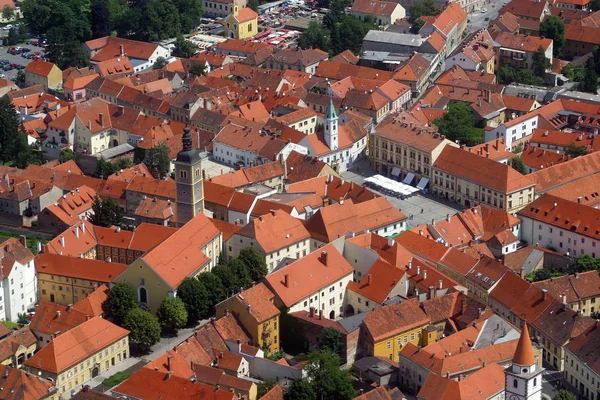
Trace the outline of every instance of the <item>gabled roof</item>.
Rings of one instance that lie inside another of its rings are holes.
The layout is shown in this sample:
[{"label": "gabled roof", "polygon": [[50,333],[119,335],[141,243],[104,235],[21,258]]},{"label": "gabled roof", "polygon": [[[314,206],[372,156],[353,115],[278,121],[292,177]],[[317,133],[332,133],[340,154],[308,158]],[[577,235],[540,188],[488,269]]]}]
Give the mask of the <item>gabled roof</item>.
[{"label": "gabled roof", "polygon": [[246,7],[247,8],[243,8],[238,11],[237,15],[234,15],[234,18],[239,22],[243,22],[252,20],[257,18],[258,14],[250,8]]},{"label": "gabled roof", "polygon": [[128,331],[106,320],[99,317],[94,317],[84,322],[70,330],[58,336],[24,363],[26,366],[54,374],[58,374],[74,365],[79,363],[96,353],[128,335]]},{"label": "gabled roof", "polygon": [[580,335],[595,325],[595,320],[589,317],[585,317],[577,312],[570,309],[568,306],[557,299],[555,299],[549,307],[541,313],[539,317],[530,324],[544,335],[544,336],[560,346],[567,344],[572,339]]},{"label": "gabled roof", "polygon": [[367,314],[363,320],[363,324],[375,342],[382,340],[402,332],[408,331],[415,328],[430,323],[430,318],[421,309],[418,302],[413,300],[409,300],[404,302],[384,306],[373,311]]},{"label": "gabled roof", "polygon": [[30,73],[36,75],[47,77],[55,66],[58,69],[54,63],[48,62],[40,60],[34,60],[27,65],[25,69],[25,73]]},{"label": "gabled roof", "polygon": [[596,323],[594,327],[583,334],[571,340],[565,347],[570,352],[589,368],[590,368],[598,374],[600,374],[600,359],[598,356],[598,349],[600,346],[600,323]]},{"label": "gabled roof", "polygon": [[199,270],[210,261],[201,249],[208,243],[221,233],[218,230],[204,214],[199,214],[174,233],[161,243],[145,254],[142,258],[163,280],[173,288],[177,288],[183,279],[190,276],[194,273]]},{"label": "gabled roof", "polygon": [[378,259],[371,267],[366,275],[364,275],[360,282],[356,282],[352,281],[347,284],[347,289],[376,302],[382,304],[390,297],[391,291],[395,289],[405,274],[404,269],[399,268],[388,263],[382,259]]},{"label": "gabled roof", "polygon": [[109,284],[119,275],[127,269],[127,265],[123,264],[91,259],[58,255],[47,253],[41,253],[36,256],[35,266],[37,273],[41,273],[77,279],[87,280]]},{"label": "gabled roof", "polygon": [[3,389],[2,400],[35,400],[47,398],[47,396],[54,395],[56,391],[55,383],[49,380],[44,379],[31,373],[26,372],[18,368],[14,368],[4,365],[0,365],[0,385]]},{"label": "gabled roof", "polygon": [[289,247],[293,244],[310,238],[310,234],[304,226],[302,221],[281,210],[276,210],[254,219],[235,234],[242,236],[255,239],[264,252],[268,254],[274,251]]},{"label": "gabled roof", "polygon": [[299,301],[344,277],[352,274],[354,270],[351,266],[338,251],[333,244],[328,244],[311,253],[306,256],[287,265],[268,275],[265,279],[268,286],[275,294],[287,307],[291,307]]},{"label": "gabled roof", "polygon": [[353,3],[351,10],[354,12],[357,12],[366,14],[387,16],[391,16],[397,7],[402,7],[397,3],[379,0],[358,0]]},{"label": "gabled roof", "polygon": [[100,50],[90,60],[98,62],[121,56],[121,46],[123,46],[123,53],[130,58],[149,60],[150,58],[159,46],[157,44],[125,39],[111,36],[107,36],[85,42],[85,45],[92,50]]}]

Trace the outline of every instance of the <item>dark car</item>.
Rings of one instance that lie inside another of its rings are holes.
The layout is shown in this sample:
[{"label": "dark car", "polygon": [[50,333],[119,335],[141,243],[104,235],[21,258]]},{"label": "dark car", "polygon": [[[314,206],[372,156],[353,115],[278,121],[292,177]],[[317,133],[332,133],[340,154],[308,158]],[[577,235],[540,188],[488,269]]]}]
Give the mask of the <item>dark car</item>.
[{"label": "dark car", "polygon": [[15,68],[18,70],[21,70],[25,69],[25,66],[18,64],[17,64]]},{"label": "dark car", "polygon": [[24,47],[22,49],[21,47],[21,52],[30,52],[31,50],[31,49]]}]

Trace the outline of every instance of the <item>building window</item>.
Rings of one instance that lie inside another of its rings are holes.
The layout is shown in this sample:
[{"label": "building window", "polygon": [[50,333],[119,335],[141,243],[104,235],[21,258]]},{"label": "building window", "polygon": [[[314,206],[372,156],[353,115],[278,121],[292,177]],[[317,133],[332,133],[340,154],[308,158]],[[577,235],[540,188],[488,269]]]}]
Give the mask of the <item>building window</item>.
[{"label": "building window", "polygon": [[147,303],[148,299],[147,289],[145,287],[141,287],[138,289],[139,293],[139,302],[145,304]]},{"label": "building window", "polygon": [[180,176],[182,179],[186,179],[187,177],[187,171],[181,170],[180,172]]}]

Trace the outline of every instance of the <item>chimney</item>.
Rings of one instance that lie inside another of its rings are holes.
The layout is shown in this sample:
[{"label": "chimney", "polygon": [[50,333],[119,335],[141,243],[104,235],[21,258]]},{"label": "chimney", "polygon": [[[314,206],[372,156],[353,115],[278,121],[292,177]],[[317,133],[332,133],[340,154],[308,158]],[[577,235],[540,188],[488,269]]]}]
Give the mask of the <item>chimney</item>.
[{"label": "chimney", "polygon": [[545,301],[547,297],[547,289],[542,289],[542,300]]},{"label": "chimney", "polygon": [[59,240],[61,247],[65,247],[65,241],[64,236],[60,236]]},{"label": "chimney", "polygon": [[423,280],[426,280],[427,278],[427,270],[423,270]]},{"label": "chimney", "polygon": [[440,280],[438,282],[439,289],[441,290],[443,287],[443,282],[444,281]]},{"label": "chimney", "polygon": [[435,287],[433,286],[429,286],[429,299],[431,299],[435,298]]},{"label": "chimney", "polygon": [[561,294],[560,296],[562,303],[564,303],[566,306],[567,302],[567,297],[565,293]]},{"label": "chimney", "polygon": [[172,355],[170,354],[168,354],[167,359],[167,369],[170,373],[171,371],[171,361]]},{"label": "chimney", "polygon": [[41,242],[37,241],[37,252],[40,253],[42,252],[42,246]]},{"label": "chimney", "polygon": [[322,320],[323,318],[323,310],[321,310],[323,309],[319,310],[319,320]]},{"label": "chimney", "polygon": [[88,130],[90,131],[93,129],[91,128],[92,126],[91,120],[88,120]]},{"label": "chimney", "polygon": [[521,272],[519,274],[521,279],[525,279],[525,268],[523,267],[521,267],[519,271]]},{"label": "chimney", "polygon": [[99,123],[102,128],[104,126],[104,122],[103,113],[99,113]]},{"label": "chimney", "polygon": [[369,287],[372,283],[372,274],[367,274],[367,284]]},{"label": "chimney", "polygon": [[81,224],[81,229],[82,233],[85,233],[85,228],[86,230],[85,225],[85,224],[83,221]]},{"label": "chimney", "polygon": [[219,358],[222,359],[223,359],[223,352],[220,352],[219,354]]},{"label": "chimney", "polygon": [[125,55],[124,52],[124,46],[122,43],[120,46],[120,56],[124,56]]},{"label": "chimney", "polygon": [[321,260],[320,260],[322,264],[325,264],[323,265],[327,266],[327,253],[326,251],[322,251],[321,254]]},{"label": "chimney", "polygon": [[447,222],[450,222],[450,214],[447,214],[446,217]]},{"label": "chimney", "polygon": [[418,264],[417,269],[417,275],[421,274],[420,273],[420,267]]},{"label": "chimney", "polygon": [[289,274],[285,274],[284,277],[284,286],[287,288],[289,288]]},{"label": "chimney", "polygon": [[76,238],[79,238],[79,227],[77,226],[75,226],[74,231]]},{"label": "chimney", "polygon": [[579,272],[576,272],[575,275],[575,279],[579,279]]},{"label": "chimney", "polygon": [[581,204],[582,202],[582,196],[580,196],[577,198],[577,202]]},{"label": "chimney", "polygon": [[20,235],[19,239],[20,243],[24,246],[22,247],[26,247],[26,243],[27,239],[25,235]]},{"label": "chimney", "polygon": [[59,318],[61,316],[61,312],[62,311],[58,310],[56,312],[56,318]]},{"label": "chimney", "polygon": [[315,309],[314,307],[310,307],[309,315],[312,319],[313,318],[315,317]]}]

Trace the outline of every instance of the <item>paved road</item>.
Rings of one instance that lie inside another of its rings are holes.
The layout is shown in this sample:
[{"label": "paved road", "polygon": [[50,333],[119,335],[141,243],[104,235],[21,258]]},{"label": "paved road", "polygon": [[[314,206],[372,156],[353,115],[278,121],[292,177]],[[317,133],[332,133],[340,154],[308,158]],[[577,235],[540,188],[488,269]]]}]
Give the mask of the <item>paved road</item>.
[{"label": "paved road", "polygon": [[[432,220],[438,221],[445,218],[448,214],[453,215],[459,210],[458,205],[451,203],[443,203],[436,199],[424,194],[417,194],[407,199],[403,200],[376,192],[387,198],[393,205],[410,218],[408,223],[411,227],[432,222]],[[341,174],[346,179],[354,182],[358,184],[362,184],[365,178],[376,174],[370,168],[366,161],[362,161],[357,165],[358,169],[354,168]]]},{"label": "paved road", "polygon": [[[480,9],[468,15],[468,20],[469,20],[467,28],[469,34],[489,25],[489,21],[493,20],[497,18],[499,9],[510,0],[486,0],[484,7],[487,11],[482,13]],[[486,18],[488,19],[486,22]]]}]

